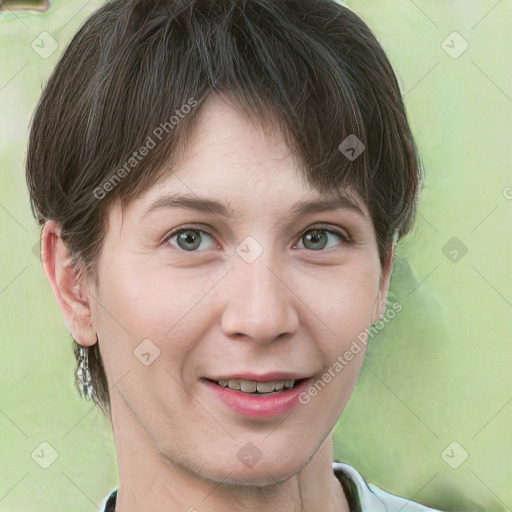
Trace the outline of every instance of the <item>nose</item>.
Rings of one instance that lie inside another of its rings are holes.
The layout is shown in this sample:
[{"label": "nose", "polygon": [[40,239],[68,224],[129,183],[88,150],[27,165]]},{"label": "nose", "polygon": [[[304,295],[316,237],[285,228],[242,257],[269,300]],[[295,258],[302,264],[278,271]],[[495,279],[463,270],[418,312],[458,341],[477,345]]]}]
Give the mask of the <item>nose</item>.
[{"label": "nose", "polygon": [[235,263],[235,267],[226,277],[226,305],[223,311],[221,324],[223,332],[232,339],[245,339],[264,344],[269,344],[278,339],[293,335],[298,330],[299,318],[297,308],[297,297],[293,291],[293,284],[289,275],[283,276],[283,272],[273,262],[261,255],[257,260],[249,264],[241,259]]}]

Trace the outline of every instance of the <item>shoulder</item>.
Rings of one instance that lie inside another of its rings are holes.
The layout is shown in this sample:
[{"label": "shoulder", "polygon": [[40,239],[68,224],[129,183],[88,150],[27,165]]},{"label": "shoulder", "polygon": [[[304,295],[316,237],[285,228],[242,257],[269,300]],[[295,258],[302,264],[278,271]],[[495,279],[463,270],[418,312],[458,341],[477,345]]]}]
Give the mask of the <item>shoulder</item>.
[{"label": "shoulder", "polygon": [[441,512],[431,508],[388,493],[377,486],[373,484],[366,482],[360,473],[354,468],[348,464],[337,462],[333,462],[333,469],[342,472],[354,482],[358,495],[362,511],[381,512]]}]

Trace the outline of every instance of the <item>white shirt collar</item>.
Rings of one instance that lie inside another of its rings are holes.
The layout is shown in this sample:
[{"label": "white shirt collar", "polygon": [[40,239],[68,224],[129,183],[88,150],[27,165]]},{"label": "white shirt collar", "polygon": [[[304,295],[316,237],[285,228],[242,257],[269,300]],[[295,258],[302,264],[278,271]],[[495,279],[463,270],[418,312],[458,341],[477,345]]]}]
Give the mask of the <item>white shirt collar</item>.
[{"label": "white shirt collar", "polygon": [[340,470],[354,482],[357,488],[362,511],[365,512],[440,512],[425,506],[397,496],[390,494],[371,483],[367,483],[360,473],[356,469],[349,465],[344,463],[334,462],[332,468]]}]

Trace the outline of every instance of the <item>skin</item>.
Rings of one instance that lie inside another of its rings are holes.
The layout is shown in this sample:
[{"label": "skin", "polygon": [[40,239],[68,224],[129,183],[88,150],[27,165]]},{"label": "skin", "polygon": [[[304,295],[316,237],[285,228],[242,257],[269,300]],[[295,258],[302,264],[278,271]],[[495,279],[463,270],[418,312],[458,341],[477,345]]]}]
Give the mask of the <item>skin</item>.
[{"label": "skin", "polygon": [[[48,221],[43,229],[44,270],[75,341],[89,347],[99,341],[109,385],[120,481],[117,508],[123,512],[216,511],[349,511],[345,495],[332,470],[333,450],[332,432],[353,391],[364,357],[364,347],[307,405],[297,404],[290,412],[273,419],[253,419],[242,416],[218,400],[201,377],[244,371],[258,372],[286,371],[321,377],[359,334],[384,315],[394,253],[380,266],[375,233],[365,204],[352,194],[363,214],[345,208],[290,218],[286,216],[297,202],[321,198],[320,193],[304,184],[294,156],[279,133],[270,134],[222,98],[212,95],[200,113],[198,125],[180,161],[159,183],[131,202],[124,213],[117,202],[110,210],[109,227],[98,262],[99,288],[77,279],[55,221]],[[145,210],[156,199],[167,192],[180,192],[217,199],[237,211],[232,218],[180,208],[159,208],[143,218]],[[304,235],[320,222],[349,235],[350,241],[324,231],[324,248],[314,249]],[[202,241],[191,251],[174,236],[164,242],[165,235],[182,226],[200,231]],[[147,367],[133,353],[145,338],[159,348],[161,354]],[[264,251],[249,264],[235,250],[250,235]],[[250,468],[243,465],[236,454],[249,441],[261,452],[261,459]]]}]

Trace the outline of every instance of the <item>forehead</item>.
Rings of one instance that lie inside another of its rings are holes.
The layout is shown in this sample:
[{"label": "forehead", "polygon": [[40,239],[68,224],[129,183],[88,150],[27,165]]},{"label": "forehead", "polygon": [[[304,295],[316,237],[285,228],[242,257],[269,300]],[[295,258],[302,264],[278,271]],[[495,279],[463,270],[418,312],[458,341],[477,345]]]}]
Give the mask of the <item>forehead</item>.
[{"label": "forehead", "polygon": [[[215,214],[227,218],[236,218],[253,215],[259,216],[274,209],[278,213],[285,210],[288,216],[340,209],[356,213],[368,220],[369,216],[367,206],[359,195],[352,189],[334,190],[329,194],[321,193],[306,182],[303,164],[290,147],[277,125],[249,116],[228,97],[212,94],[203,105],[194,124],[194,128],[181,151],[156,183],[136,198],[136,216],[142,220],[156,211],[163,211],[168,208],[180,208]],[[122,208],[123,217],[129,208],[126,203]]]},{"label": "forehead", "polygon": [[[194,124],[194,128],[179,155],[161,178],[145,195],[154,205],[147,206],[145,214],[164,204],[207,211],[228,217],[236,217],[242,213],[241,206],[237,204],[236,198],[251,199],[262,199],[272,193],[283,203],[288,199],[297,204],[295,208],[303,213],[308,211],[307,202],[315,202],[313,208],[319,208],[319,203],[324,202],[327,209],[335,207],[348,207],[366,214],[367,210],[365,203],[353,189],[335,190],[328,194],[322,194],[306,182],[303,162],[291,148],[276,122],[266,121],[246,114],[230,97],[211,94],[202,107]],[[225,198],[221,201],[208,198]]]},{"label": "forehead", "polygon": [[238,105],[231,95],[219,95],[214,93],[210,95],[201,107],[194,121],[194,128],[182,147],[180,154],[176,160],[176,167],[186,167],[190,162],[201,163],[206,159],[214,169],[219,170],[227,164],[231,164],[233,168],[250,166],[256,176],[259,169],[271,162],[272,166],[299,168],[302,163],[298,155],[291,150],[277,120],[266,114],[264,118],[249,114]]}]

